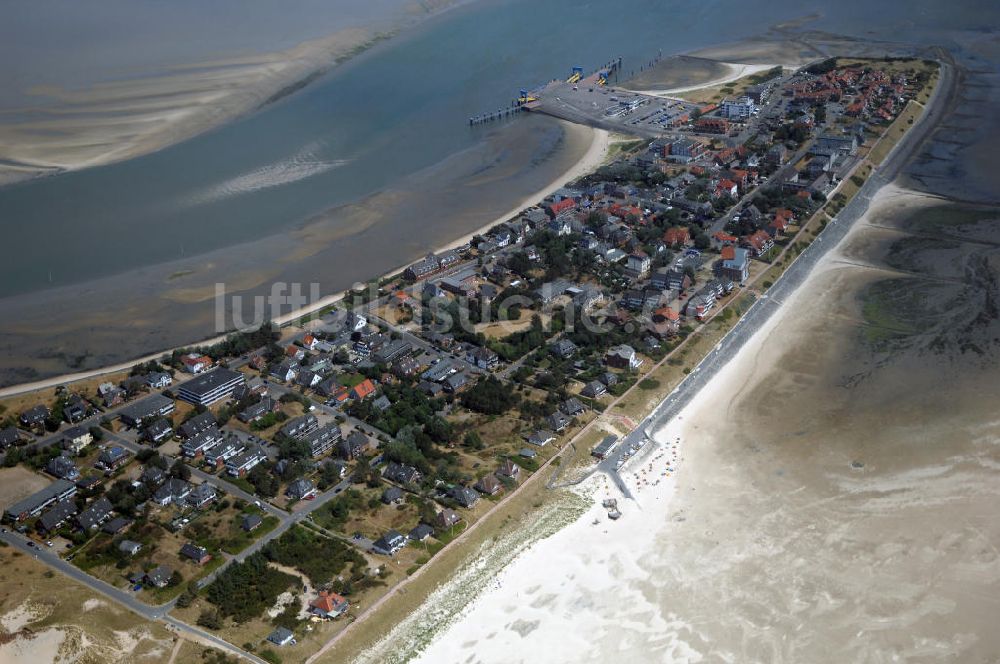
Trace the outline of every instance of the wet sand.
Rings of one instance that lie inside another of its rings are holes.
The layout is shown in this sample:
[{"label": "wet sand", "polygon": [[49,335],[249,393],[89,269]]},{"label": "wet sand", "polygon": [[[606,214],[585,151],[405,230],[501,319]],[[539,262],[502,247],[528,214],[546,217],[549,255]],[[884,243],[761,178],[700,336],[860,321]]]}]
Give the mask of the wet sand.
[{"label": "wet sand", "polygon": [[593,130],[529,115],[488,130],[481,143],[356,204],[333,209],[306,221],[289,233],[84,284],[0,300],[5,323],[0,334],[0,384],[24,383],[52,376],[109,366],[215,336],[214,283],[226,283],[227,293],[244,295],[245,323],[253,320],[252,295],[269,293],[273,282],[302,283],[306,294],[311,283],[318,283],[325,302],[360,282],[380,276],[498,220],[539,194],[539,183],[548,183],[543,192],[565,183],[602,160],[608,137]]},{"label": "wet sand", "polygon": [[[417,4],[404,0],[388,0],[360,19],[354,13],[342,23],[358,23],[332,29],[329,34],[300,42],[288,48],[267,51],[267,45],[287,41],[287,35],[273,36],[260,52],[242,52],[189,63],[183,50],[168,56],[155,67],[139,71],[130,70],[128,62],[121,62],[87,74],[96,82],[60,85],[35,83],[15,75],[9,83],[23,98],[20,105],[0,106],[0,186],[36,177],[113,163],[153,152],[201,133],[261,107],[309,83],[329,69],[354,56],[393,33],[458,4],[452,0]],[[304,26],[301,33],[313,32]]]},{"label": "wet sand", "polygon": [[[884,238],[882,226],[942,203],[890,189],[879,195],[880,207],[868,216],[878,227],[858,224],[838,251],[830,254],[802,287],[678,418],[656,436],[663,452],[680,438],[677,480],[642,486],[635,503],[624,503],[622,520],[610,523],[599,508],[524,553],[418,657],[416,661],[525,662],[597,662],[623,657],[631,661],[841,662],[846,661],[990,661],[1000,650],[1000,637],[993,631],[1000,588],[1000,523],[991,515],[1000,490],[1000,422],[995,415],[995,363],[952,343],[940,352],[927,343],[935,330],[915,330],[905,343],[886,349],[872,339],[864,292],[900,268],[878,260],[914,233]],[[948,278],[955,255],[944,257],[931,245],[925,254],[911,258],[906,279],[923,282]],[[968,285],[961,282],[923,303],[925,317],[943,310],[980,320],[988,302],[972,313],[960,294]],[[969,266],[988,259],[997,274],[996,249],[979,244],[964,253]],[[1000,332],[996,315],[969,335],[982,342]],[[872,251],[874,270],[855,261],[863,246]],[[659,458],[647,478],[659,477],[670,459]],[[649,460],[627,465],[628,474],[647,467]],[[599,500],[608,489],[599,484],[590,498]],[[934,224],[924,216],[921,234]]]}]

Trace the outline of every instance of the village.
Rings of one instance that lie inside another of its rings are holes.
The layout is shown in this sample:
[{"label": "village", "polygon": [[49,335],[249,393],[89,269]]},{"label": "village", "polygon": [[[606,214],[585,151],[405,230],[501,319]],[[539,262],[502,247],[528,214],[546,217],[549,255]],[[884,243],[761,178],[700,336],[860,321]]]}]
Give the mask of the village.
[{"label": "village", "polygon": [[[659,123],[655,137],[631,143],[618,159],[462,246],[428,256],[305,321],[235,333],[221,344],[176,351],[116,376],[7,400],[1,413],[3,539],[19,538],[41,554],[109,585],[148,615],[170,614],[253,652],[288,652],[301,659],[416,570],[545,466],[585,473],[608,458],[615,470],[635,451],[615,448],[629,429],[588,431],[622,396],[655,383],[651,373],[703,324],[731,316],[730,302],[762,296],[771,284],[765,273],[793,256],[822,229],[822,220],[804,238],[803,227],[818,215],[833,216],[872,168],[874,147],[928,85],[935,67],[923,61],[827,61],[787,74],[780,71],[732,86],[729,96]],[[641,100],[615,117],[641,111]]]}]

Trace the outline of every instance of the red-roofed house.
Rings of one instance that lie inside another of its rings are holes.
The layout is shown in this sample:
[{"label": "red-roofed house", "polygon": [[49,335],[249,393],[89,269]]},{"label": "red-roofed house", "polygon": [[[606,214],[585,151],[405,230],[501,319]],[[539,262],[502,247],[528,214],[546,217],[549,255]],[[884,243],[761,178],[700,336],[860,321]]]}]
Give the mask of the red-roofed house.
[{"label": "red-roofed house", "polygon": [[690,233],[688,227],[671,227],[666,230],[663,236],[663,240],[668,246],[675,247],[686,244],[690,241]]},{"label": "red-roofed house", "polygon": [[695,124],[696,130],[709,133],[716,133],[725,134],[729,132],[729,121],[721,118],[700,117]]},{"label": "red-roofed house", "polygon": [[721,230],[712,235],[713,239],[721,246],[734,245],[738,243],[738,238]]},{"label": "red-roofed house", "polygon": [[345,613],[349,608],[349,603],[345,598],[336,593],[325,591],[321,591],[316,599],[310,602],[310,613],[325,619],[333,619]]},{"label": "red-roofed house", "polygon": [[781,212],[789,212],[786,210],[778,210],[773,221],[771,221],[768,228],[768,232],[774,237],[784,234],[787,230],[789,224],[790,218]]},{"label": "red-roofed house", "polygon": [[774,245],[773,241],[769,234],[761,229],[749,236],[746,236],[743,241],[744,245],[751,250],[754,255],[758,257],[770,250]]},{"label": "red-roofed house", "polygon": [[549,204],[548,209],[553,218],[565,211],[573,208],[577,205],[574,200],[569,198],[565,198],[559,201]]},{"label": "red-roofed house", "polygon": [[305,356],[305,350],[302,348],[291,343],[286,349],[285,353],[288,358],[295,360],[302,360]]},{"label": "red-roofed house", "polygon": [[616,203],[609,208],[610,213],[620,218],[624,219],[631,215],[637,218],[641,218],[643,215],[642,209],[637,206],[623,206],[620,204]]},{"label": "red-roofed house", "polygon": [[735,259],[735,247],[731,245],[727,245],[722,248],[720,256],[721,260],[731,260]]},{"label": "red-roofed house", "polygon": [[181,361],[186,371],[193,374],[198,374],[210,368],[213,364],[213,360],[208,356],[192,353],[182,357]]},{"label": "red-roofed house", "polygon": [[318,340],[311,334],[307,334],[302,338],[302,343],[304,347],[310,350],[313,350],[318,342]]},{"label": "red-roofed house", "polygon": [[362,400],[374,394],[376,390],[376,386],[371,379],[366,379],[350,389],[349,394],[350,397],[356,400]]},{"label": "red-roofed house", "polygon": [[728,195],[734,198],[738,198],[738,187],[736,183],[728,179],[721,179],[717,185],[715,191],[715,196],[718,197],[724,195]]}]

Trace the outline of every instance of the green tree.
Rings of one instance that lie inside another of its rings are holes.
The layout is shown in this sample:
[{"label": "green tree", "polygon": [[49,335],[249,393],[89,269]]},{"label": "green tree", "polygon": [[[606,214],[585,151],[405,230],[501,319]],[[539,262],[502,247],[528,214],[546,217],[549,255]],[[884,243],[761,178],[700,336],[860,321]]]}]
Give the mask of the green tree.
[{"label": "green tree", "polygon": [[182,459],[177,459],[170,468],[170,476],[186,481],[190,480],[191,474],[191,470]]}]

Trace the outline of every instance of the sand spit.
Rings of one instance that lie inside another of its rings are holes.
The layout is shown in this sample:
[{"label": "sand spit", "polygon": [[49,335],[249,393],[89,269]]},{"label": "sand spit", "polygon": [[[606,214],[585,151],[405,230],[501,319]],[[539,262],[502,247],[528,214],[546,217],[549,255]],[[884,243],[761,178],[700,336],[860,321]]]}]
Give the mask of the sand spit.
[{"label": "sand spit", "polygon": [[0,109],[5,120],[0,123],[0,186],[35,177],[113,163],[153,152],[218,126],[304,87],[330,69],[404,28],[457,5],[457,0],[439,0],[417,4],[400,2],[400,7],[388,10],[386,16],[373,15],[362,25],[342,28],[322,37],[309,39],[287,49],[211,59],[182,65],[168,62],[158,69],[130,73],[125,77],[102,80],[100,71],[95,73],[99,82],[82,88],[38,84],[23,91],[30,102],[22,106]]},{"label": "sand spit", "polygon": [[583,156],[565,172],[542,188],[530,195],[506,212],[498,216],[472,233],[467,234],[437,249],[437,251],[443,251],[468,244],[472,238],[485,232],[497,225],[511,219],[525,209],[536,204],[567,184],[593,172],[607,161],[610,148],[614,140],[611,133],[606,130],[588,127],[560,120],[566,132],[589,136],[590,144]]},{"label": "sand spit", "polygon": [[355,28],[338,32],[326,38],[305,42],[290,50],[204,63],[197,67],[173,68],[164,75],[99,84],[82,91],[37,86],[28,92],[44,101],[38,107],[14,110],[30,119],[0,124],[1,160],[12,165],[0,164],[0,185],[30,175],[74,170],[129,159],[174,144],[258,107],[297,81],[302,81],[372,42],[378,36],[367,30]]},{"label": "sand spit", "polygon": [[794,69],[793,65],[777,63],[761,64],[749,64],[725,62],[721,62],[728,70],[726,74],[699,84],[663,89],[635,90],[637,92],[653,96],[671,96],[707,87],[719,86],[759,72],[766,71],[777,66]]}]

